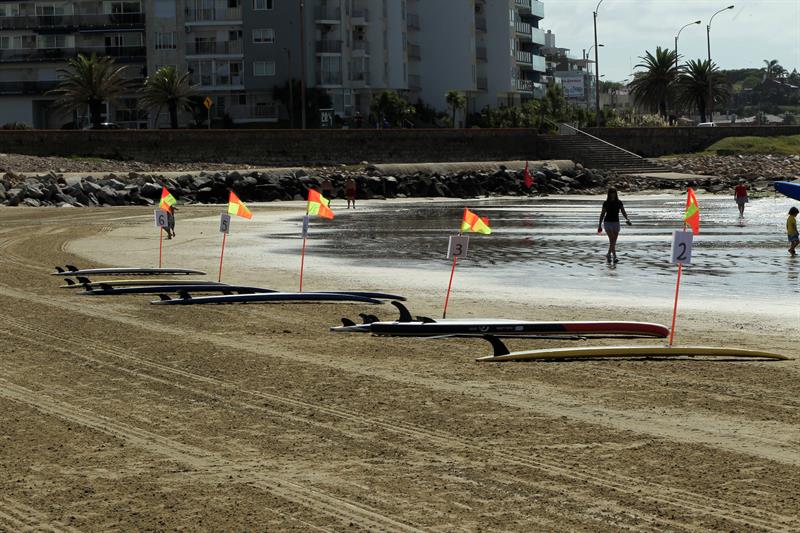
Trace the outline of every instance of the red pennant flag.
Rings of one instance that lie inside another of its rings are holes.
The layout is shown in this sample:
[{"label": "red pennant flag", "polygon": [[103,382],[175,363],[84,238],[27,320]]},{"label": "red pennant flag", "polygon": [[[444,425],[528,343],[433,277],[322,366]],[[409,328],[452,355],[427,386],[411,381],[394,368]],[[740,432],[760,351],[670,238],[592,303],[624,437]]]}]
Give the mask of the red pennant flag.
[{"label": "red pennant flag", "polygon": [[700,212],[698,203],[694,192],[692,188],[689,188],[687,194],[686,209],[683,221],[692,228],[693,235],[698,235],[700,230]]},{"label": "red pennant flag", "polygon": [[524,171],[524,185],[529,189],[533,186],[534,182],[534,181],[528,169],[528,163],[526,160],[526,163]]}]

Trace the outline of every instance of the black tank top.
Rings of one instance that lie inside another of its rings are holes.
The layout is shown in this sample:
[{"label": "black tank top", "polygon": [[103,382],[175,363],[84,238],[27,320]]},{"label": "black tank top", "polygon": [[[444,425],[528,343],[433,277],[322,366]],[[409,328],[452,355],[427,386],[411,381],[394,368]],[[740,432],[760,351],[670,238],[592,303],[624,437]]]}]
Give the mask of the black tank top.
[{"label": "black tank top", "polygon": [[620,222],[619,214],[621,209],[623,208],[623,204],[620,200],[610,201],[606,200],[603,204],[603,208],[607,211],[603,222]]}]

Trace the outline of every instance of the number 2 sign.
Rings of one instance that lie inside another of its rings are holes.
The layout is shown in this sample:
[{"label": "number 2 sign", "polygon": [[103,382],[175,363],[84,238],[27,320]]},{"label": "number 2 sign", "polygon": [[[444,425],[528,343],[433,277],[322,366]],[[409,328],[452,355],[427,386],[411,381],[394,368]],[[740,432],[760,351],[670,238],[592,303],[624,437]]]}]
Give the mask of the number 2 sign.
[{"label": "number 2 sign", "polygon": [[693,235],[692,231],[673,231],[672,253],[671,264],[679,264],[690,265],[691,263]]}]

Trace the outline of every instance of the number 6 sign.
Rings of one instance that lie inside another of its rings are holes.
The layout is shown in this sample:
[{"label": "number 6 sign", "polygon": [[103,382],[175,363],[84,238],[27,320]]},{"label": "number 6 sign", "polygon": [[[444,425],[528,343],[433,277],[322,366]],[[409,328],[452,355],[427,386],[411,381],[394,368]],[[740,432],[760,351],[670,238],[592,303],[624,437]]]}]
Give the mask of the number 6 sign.
[{"label": "number 6 sign", "polygon": [[168,213],[161,209],[157,209],[154,211],[155,221],[156,227],[167,229],[169,227],[168,218]]},{"label": "number 6 sign", "polygon": [[671,264],[679,264],[690,265],[692,252],[693,234],[691,231],[673,231],[672,253]]}]

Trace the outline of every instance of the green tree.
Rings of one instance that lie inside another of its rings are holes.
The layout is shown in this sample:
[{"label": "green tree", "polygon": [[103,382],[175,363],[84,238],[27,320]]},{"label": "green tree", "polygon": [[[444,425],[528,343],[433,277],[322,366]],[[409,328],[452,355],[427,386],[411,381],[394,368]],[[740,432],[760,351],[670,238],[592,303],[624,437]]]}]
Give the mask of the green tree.
[{"label": "green tree", "polygon": [[370,106],[372,113],[376,115],[379,120],[384,119],[392,126],[402,126],[407,117],[414,114],[414,107],[412,106],[395,92],[390,90],[382,92],[373,98]]},{"label": "green tree", "polygon": [[[302,107],[301,90],[300,91],[301,84],[300,80],[294,79],[290,82],[285,83],[283,86],[275,86],[273,89],[273,98],[283,104],[285,108],[294,118],[294,123],[295,127],[300,127]],[[333,103],[327,92],[323,89],[315,87],[306,87],[306,108],[307,126],[313,128],[319,127],[320,123],[320,109],[328,109],[333,107]],[[293,110],[290,104],[293,104]]]},{"label": "green tree", "polygon": [[677,82],[679,102],[691,108],[697,109],[701,118],[701,122],[705,122],[710,84],[714,104],[726,103],[730,97],[730,87],[725,77],[714,63],[707,60],[692,60],[687,63],[684,71],[680,75]]},{"label": "green tree", "polygon": [[636,104],[646,109],[656,111],[663,117],[667,117],[667,106],[672,97],[675,82],[679,72],[676,66],[677,60],[676,51],[657,47],[655,55],[646,50],[646,55],[639,58],[644,61],[635,66],[646,70],[636,74],[634,79],[629,86]]},{"label": "green tree", "polygon": [[777,59],[768,60],[766,59],[762,61],[764,61],[765,67],[761,69],[764,75],[764,80],[773,80],[782,77],[782,75],[786,73],[786,70],[780,65]]},{"label": "green tree", "polygon": [[160,67],[156,73],[146,78],[140,100],[140,105],[148,110],[157,109],[156,122],[162,107],[166,106],[169,112],[171,128],[178,129],[178,110],[191,110],[191,97],[195,95],[195,89],[191,84],[191,75],[188,71],[179,77],[175,68],[171,66]]},{"label": "green tree", "polygon": [[113,58],[105,56],[99,57],[95,54],[88,57],[80,53],[77,57],[69,60],[66,67],[57,71],[60,81],[59,85],[47,93],[56,95],[55,108],[69,112],[81,110],[88,106],[91,124],[95,127],[99,127],[102,122],[103,102],[114,103],[126,93],[130,91],[130,86],[124,75],[126,67],[116,67]]},{"label": "green tree", "polygon": [[466,96],[458,90],[451,90],[446,93],[445,98],[447,105],[451,108],[452,114],[452,126],[455,127],[456,123],[456,114],[458,110],[466,107],[467,101]]}]

